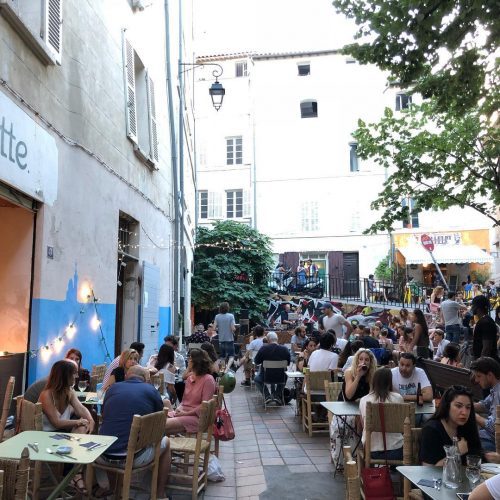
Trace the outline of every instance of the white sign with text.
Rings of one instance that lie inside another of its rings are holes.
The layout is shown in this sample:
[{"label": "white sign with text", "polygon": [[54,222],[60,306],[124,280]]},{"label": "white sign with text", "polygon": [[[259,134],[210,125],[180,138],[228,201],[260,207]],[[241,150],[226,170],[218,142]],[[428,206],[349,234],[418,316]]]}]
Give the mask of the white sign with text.
[{"label": "white sign with text", "polygon": [[0,180],[39,201],[52,205],[57,197],[58,175],[58,152],[55,139],[12,101],[0,91]]}]

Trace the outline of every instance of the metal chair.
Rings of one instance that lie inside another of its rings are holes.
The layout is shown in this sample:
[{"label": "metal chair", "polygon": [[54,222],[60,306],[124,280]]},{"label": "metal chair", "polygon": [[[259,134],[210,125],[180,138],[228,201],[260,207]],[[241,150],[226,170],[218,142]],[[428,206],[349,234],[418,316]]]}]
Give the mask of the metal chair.
[{"label": "metal chair", "polygon": [[264,360],[262,364],[263,382],[262,395],[265,409],[267,409],[268,403],[267,404],[265,393],[266,389],[266,385],[276,386],[277,391],[279,389],[280,393],[271,396],[278,396],[279,400],[280,406],[285,406],[284,395],[284,388],[287,380],[286,371],[289,363],[285,360],[279,361]]},{"label": "metal chair", "polygon": [[6,425],[12,401],[13,394],[15,382],[15,377],[11,376],[8,381],[7,384],[2,408],[2,412],[0,418],[0,443],[3,439]]}]

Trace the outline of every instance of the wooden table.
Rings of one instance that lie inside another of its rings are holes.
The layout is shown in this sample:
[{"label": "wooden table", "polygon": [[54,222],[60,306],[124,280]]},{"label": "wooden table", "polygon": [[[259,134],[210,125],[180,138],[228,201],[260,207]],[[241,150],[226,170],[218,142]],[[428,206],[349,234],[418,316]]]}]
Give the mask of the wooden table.
[{"label": "wooden table", "polygon": [[[360,416],[359,403],[355,402],[345,402],[341,401],[331,402],[325,402],[321,402],[322,406],[335,415],[340,416]],[[415,414],[434,414],[435,410],[434,402],[430,403],[424,403],[423,407],[416,406],[415,410]]]},{"label": "wooden table", "polygon": [[462,471],[461,482],[459,485],[458,489],[451,489],[447,488],[442,484],[440,490],[433,487],[429,487],[420,485],[418,483],[421,479],[425,479],[433,481],[435,479],[442,479],[443,473],[443,468],[435,466],[398,466],[397,470],[413,484],[433,500],[457,500],[456,493],[471,493],[469,482],[465,475],[465,471],[462,466]]},{"label": "wooden table", "polygon": [[[8,439],[0,444],[0,457],[20,460],[23,448],[28,448],[30,456],[30,460],[45,462],[71,464],[75,465],[55,488],[47,499],[52,500],[58,497],[63,490],[67,487],[73,477],[80,472],[83,465],[92,463],[116,441],[117,437],[111,436],[80,434],[66,434],[72,438],[69,440],[65,439],[57,440],[52,437],[57,434],[63,434],[57,431],[52,432],[48,431],[24,431]],[[54,453],[48,453],[46,449],[56,450],[58,446],[69,446],[73,449],[69,455],[62,455]],[[80,445],[91,442],[99,443],[99,447],[90,450]],[[39,452],[34,451],[28,444],[32,444],[37,443]]]}]

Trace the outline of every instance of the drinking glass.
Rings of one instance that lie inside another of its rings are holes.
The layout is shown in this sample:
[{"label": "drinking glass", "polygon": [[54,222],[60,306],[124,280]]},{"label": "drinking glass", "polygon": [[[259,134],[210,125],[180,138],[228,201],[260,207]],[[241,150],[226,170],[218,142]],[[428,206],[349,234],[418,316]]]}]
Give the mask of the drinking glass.
[{"label": "drinking glass", "polygon": [[80,392],[84,392],[87,387],[88,384],[87,381],[83,380],[80,380],[78,383],[78,388]]},{"label": "drinking glass", "polygon": [[157,391],[160,387],[160,381],[159,377],[154,377],[153,380],[153,385]]},{"label": "drinking glass", "polygon": [[475,484],[480,481],[481,467],[481,456],[469,455],[466,458],[466,476],[470,482],[471,490],[474,489]]}]

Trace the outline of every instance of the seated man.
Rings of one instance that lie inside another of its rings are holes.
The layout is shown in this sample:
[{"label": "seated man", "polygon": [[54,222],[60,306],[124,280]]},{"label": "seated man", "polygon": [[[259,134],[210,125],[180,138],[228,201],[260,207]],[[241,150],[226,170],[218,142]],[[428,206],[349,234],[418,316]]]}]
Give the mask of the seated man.
[{"label": "seated man", "polygon": [[[500,404],[500,364],[492,358],[486,357],[481,357],[471,363],[470,367],[476,383],[480,385],[483,390],[490,389],[490,394],[483,400],[474,404],[476,415],[476,421],[480,429],[479,434],[483,451],[488,452],[493,452],[496,450],[495,441],[496,406]],[[486,413],[487,417],[483,417],[478,413]]]},{"label": "seated man", "polygon": [[[103,404],[102,417],[102,423],[99,429],[99,434],[115,436],[119,438],[96,460],[96,463],[123,469],[125,466],[129,436],[134,415],[146,415],[163,410],[163,404],[159,392],[150,384],[145,382],[148,377],[148,370],[138,365],[128,368],[125,381],[113,384],[106,392]],[[167,438],[164,437],[161,444],[162,450],[160,458],[158,478],[158,496],[163,498],[170,468],[171,457]],[[134,466],[149,464],[154,458],[154,447],[149,447],[135,452]],[[96,475],[100,488],[93,494],[99,497],[106,496],[106,490],[109,486],[106,473],[100,469],[96,469]]]},{"label": "seated man", "polygon": [[434,361],[441,361],[444,355],[444,348],[451,342],[445,338],[445,332],[440,329],[435,329],[433,336],[433,343],[437,346],[437,350],[434,356]]},{"label": "seated man", "polygon": [[392,369],[393,392],[396,392],[402,395],[405,402],[416,402],[418,383],[420,383],[424,402],[431,402],[433,399],[433,390],[428,378],[424,370],[420,368],[416,367],[416,358],[413,353],[401,353],[398,366]]},{"label": "seated man", "polygon": [[304,325],[300,325],[295,328],[294,334],[291,338],[291,358],[293,362],[295,362],[297,353],[301,352],[304,342],[306,339],[306,329]]},{"label": "seated man", "polygon": [[[267,379],[270,383],[271,387],[271,394],[269,391],[266,384],[264,384],[264,373],[262,365],[259,372],[255,378],[255,383],[259,391],[263,393],[267,404],[274,401],[280,404],[284,387],[282,380],[282,370],[267,370]],[[289,365],[290,361],[290,352],[286,347],[278,344],[278,335],[274,332],[268,332],[267,337],[268,343],[262,346],[253,360],[256,365],[261,365],[265,361],[281,361],[286,360]],[[275,383],[272,383],[274,379]]]}]

